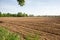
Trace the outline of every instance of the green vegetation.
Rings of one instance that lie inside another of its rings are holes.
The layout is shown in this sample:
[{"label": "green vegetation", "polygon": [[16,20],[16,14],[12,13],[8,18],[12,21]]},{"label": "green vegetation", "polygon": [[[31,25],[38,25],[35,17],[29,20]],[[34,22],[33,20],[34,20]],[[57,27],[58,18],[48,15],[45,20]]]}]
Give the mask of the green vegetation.
[{"label": "green vegetation", "polygon": [[18,14],[6,13],[1,13],[0,11],[0,17],[28,17],[28,14],[23,13],[21,12],[16,13]]},{"label": "green vegetation", "polygon": [[38,36],[37,34],[33,36],[29,35],[26,36],[26,40],[39,40],[40,39],[39,34]]},{"label": "green vegetation", "polygon": [[18,34],[10,32],[4,28],[0,27],[0,40],[20,40],[20,36]]},{"label": "green vegetation", "polygon": [[38,15],[36,16],[32,14],[29,14],[29,15],[25,13],[20,12],[13,14],[15,13],[4,13],[0,12],[0,17],[60,17],[60,16],[47,16],[49,15],[42,16]]},{"label": "green vegetation", "polygon": [[28,15],[24,13],[20,12],[18,12],[17,17],[28,17]]},{"label": "green vegetation", "polygon": [[21,6],[23,6],[25,4],[25,0],[17,0],[18,4]]}]

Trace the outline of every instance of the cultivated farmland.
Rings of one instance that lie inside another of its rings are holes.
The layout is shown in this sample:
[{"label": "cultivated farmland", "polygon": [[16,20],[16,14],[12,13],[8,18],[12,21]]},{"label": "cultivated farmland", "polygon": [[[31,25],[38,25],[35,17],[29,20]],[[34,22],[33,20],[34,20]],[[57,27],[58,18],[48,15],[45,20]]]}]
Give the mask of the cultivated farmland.
[{"label": "cultivated farmland", "polygon": [[38,40],[60,40],[60,17],[0,17],[0,26],[5,28],[13,32],[14,32],[18,33],[21,37],[21,40],[25,40],[26,38],[26,36],[27,38],[29,34],[31,38],[30,40],[34,40],[33,39],[35,36],[36,34],[38,36]]}]

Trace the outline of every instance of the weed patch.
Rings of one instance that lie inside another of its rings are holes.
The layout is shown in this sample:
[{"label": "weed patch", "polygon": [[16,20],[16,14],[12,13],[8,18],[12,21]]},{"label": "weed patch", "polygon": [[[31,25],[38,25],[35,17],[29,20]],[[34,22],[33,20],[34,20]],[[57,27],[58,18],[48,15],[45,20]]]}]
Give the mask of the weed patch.
[{"label": "weed patch", "polygon": [[14,33],[11,32],[2,27],[0,27],[0,40],[20,40],[20,36],[18,34]]}]

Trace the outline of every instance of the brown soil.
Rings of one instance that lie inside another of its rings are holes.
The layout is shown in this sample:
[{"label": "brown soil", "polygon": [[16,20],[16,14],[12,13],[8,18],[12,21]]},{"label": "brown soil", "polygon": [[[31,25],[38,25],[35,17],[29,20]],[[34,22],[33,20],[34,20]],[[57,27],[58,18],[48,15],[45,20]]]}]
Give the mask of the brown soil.
[{"label": "brown soil", "polygon": [[57,18],[53,17],[0,17],[0,26],[1,26],[13,32],[15,32],[19,34],[20,36],[21,34],[21,40],[25,40],[25,39],[27,35],[31,35],[32,37],[32,39],[35,34],[39,35],[40,39],[38,40],[60,40],[60,18],[56,17]]}]

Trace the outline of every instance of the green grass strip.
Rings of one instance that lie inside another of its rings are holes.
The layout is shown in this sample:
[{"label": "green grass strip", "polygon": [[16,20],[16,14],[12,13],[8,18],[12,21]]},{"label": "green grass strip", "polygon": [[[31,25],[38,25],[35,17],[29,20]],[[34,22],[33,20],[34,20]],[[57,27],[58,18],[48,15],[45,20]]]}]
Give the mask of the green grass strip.
[{"label": "green grass strip", "polygon": [[0,40],[20,40],[20,36],[16,33],[13,33],[2,27],[0,27]]}]

